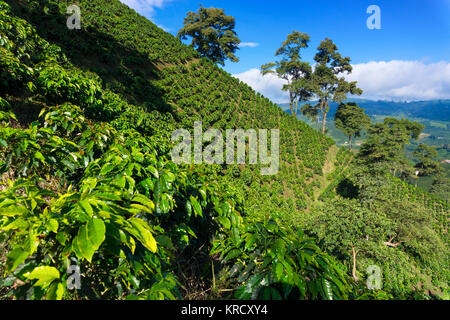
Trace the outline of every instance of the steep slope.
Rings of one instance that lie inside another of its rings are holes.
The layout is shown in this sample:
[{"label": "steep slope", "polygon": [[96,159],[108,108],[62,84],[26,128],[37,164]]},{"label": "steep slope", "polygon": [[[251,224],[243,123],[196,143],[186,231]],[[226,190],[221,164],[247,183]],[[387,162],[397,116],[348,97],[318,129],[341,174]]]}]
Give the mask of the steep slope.
[{"label": "steep slope", "polygon": [[[280,211],[273,203],[283,197],[274,191],[272,199],[258,199],[259,194],[249,197],[237,187],[242,179],[229,178],[240,175],[240,168],[234,167],[224,173],[222,167],[178,166],[167,159],[171,149],[170,133],[184,124],[179,117],[180,112],[196,112],[195,108],[171,105],[168,97],[175,88],[162,94],[165,79],[161,75],[171,67],[160,61],[156,69],[145,69],[145,63],[133,71],[153,73],[153,77],[133,76],[123,79],[120,72],[133,67],[119,63],[109,69],[107,62],[90,59],[89,66],[76,64],[78,60],[52,42],[63,43],[51,22],[62,20],[58,6],[51,2],[12,2],[15,12],[4,2],[0,1],[0,173],[0,209],[1,273],[8,276],[0,281],[0,294],[23,299],[99,298],[108,299],[170,299],[196,297],[209,289],[213,297],[260,298],[334,299],[349,297],[351,287],[340,263],[324,253],[300,230],[288,228],[280,223]],[[268,105],[257,112],[254,118],[287,126],[298,126],[296,121],[281,115],[280,110],[247,88],[248,100]],[[68,272],[73,263],[82,270],[82,285],[70,284]],[[34,27],[26,20],[18,18],[13,12],[31,20],[38,13],[43,14],[48,25]],[[116,44],[103,53],[121,51],[128,59],[140,56],[132,50]],[[121,81],[132,81],[128,88],[146,90],[143,95],[121,92]],[[78,38],[101,43],[108,36],[95,33],[95,37],[81,34]],[[235,81],[202,59],[199,64],[206,64],[205,70],[215,70],[227,80]],[[252,218],[244,213],[258,210],[271,219]],[[110,1],[98,1],[93,9],[107,11]],[[175,67],[189,71],[195,60]],[[310,136],[311,141],[327,142],[319,134]],[[255,186],[272,183],[272,178],[254,182]],[[119,7],[134,18],[133,12],[114,1]],[[64,39],[71,45],[73,38],[69,32]],[[185,125],[190,125],[195,118],[193,114]],[[143,102],[134,106],[128,101]]]},{"label": "steep slope", "polygon": [[[272,209],[287,216],[307,207],[308,196],[314,193],[308,189],[308,182],[314,176],[321,175],[327,152],[333,141],[287,115],[277,106],[205,59],[199,59],[197,53],[118,1],[96,1],[79,1],[83,21],[82,30],[69,30],[65,27],[67,16],[61,14],[72,3],[68,1],[39,1],[39,5],[32,1],[10,2],[16,12],[31,21],[40,35],[49,41],[59,45],[72,63],[80,68],[98,75],[106,88],[126,98],[129,103],[143,106],[147,111],[156,110],[171,114],[179,126],[192,130],[194,121],[203,121],[204,130],[211,127],[223,130],[237,128],[250,129],[280,129],[280,172],[274,177],[261,177],[253,167],[232,168],[235,176],[247,176],[247,185],[240,185],[246,198],[254,205],[249,208],[250,212],[258,210],[270,200]],[[270,184],[270,191],[263,187]],[[264,204],[257,204],[264,198]]]}]

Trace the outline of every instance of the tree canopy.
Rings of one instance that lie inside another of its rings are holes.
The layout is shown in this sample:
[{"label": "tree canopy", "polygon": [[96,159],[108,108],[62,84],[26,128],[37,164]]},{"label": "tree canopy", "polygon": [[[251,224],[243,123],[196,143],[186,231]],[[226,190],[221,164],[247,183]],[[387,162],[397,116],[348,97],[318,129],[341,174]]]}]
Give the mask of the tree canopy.
[{"label": "tree canopy", "polygon": [[419,170],[419,176],[427,176],[441,172],[441,168],[439,162],[435,160],[437,158],[438,154],[436,147],[430,146],[423,144],[419,144],[418,148],[412,153],[418,161],[414,167]]},{"label": "tree canopy", "polygon": [[336,127],[344,133],[349,139],[349,149],[352,150],[352,137],[356,137],[360,136],[361,132],[369,127],[371,123],[371,119],[368,115],[364,113],[364,109],[360,108],[356,103],[349,102],[351,103],[341,103],[335,115],[335,123]]},{"label": "tree canopy", "polygon": [[282,45],[274,55],[281,57],[279,61],[266,64],[260,67],[263,75],[271,73],[275,74],[280,78],[286,80],[287,84],[283,85],[283,90],[289,92],[290,100],[290,106],[291,114],[296,117],[298,112],[298,106],[299,102],[306,101],[312,96],[312,89],[311,82],[312,68],[310,64],[301,60],[301,50],[308,47],[310,37],[307,33],[302,33],[297,31],[293,31],[282,44]]},{"label": "tree canopy", "polygon": [[422,124],[405,119],[385,118],[383,122],[372,125],[368,130],[369,137],[362,146],[358,157],[367,165],[372,166],[377,164],[381,164],[388,168],[392,169],[394,175],[398,172],[408,175],[412,173],[412,167],[406,159],[404,152],[404,147],[413,139],[418,139],[420,134],[424,128]]},{"label": "tree canopy", "polygon": [[326,121],[329,110],[329,102],[331,101],[339,103],[346,99],[347,94],[362,95],[362,90],[357,87],[357,82],[347,82],[342,75],[352,73],[351,59],[348,57],[342,57],[336,46],[331,39],[326,38],[322,41],[317,49],[318,50],[314,58],[317,64],[315,67],[312,77],[313,91],[319,102],[314,107],[319,110],[322,116],[322,133],[326,132]]},{"label": "tree canopy", "polygon": [[224,9],[200,7],[197,12],[188,12],[187,16],[184,20],[184,27],[178,31],[178,38],[186,40],[189,35],[192,39],[191,45],[203,56],[208,58],[215,63],[223,65],[227,59],[233,62],[238,62],[239,60],[235,53],[239,48],[240,41],[235,30],[235,18],[225,14]]}]

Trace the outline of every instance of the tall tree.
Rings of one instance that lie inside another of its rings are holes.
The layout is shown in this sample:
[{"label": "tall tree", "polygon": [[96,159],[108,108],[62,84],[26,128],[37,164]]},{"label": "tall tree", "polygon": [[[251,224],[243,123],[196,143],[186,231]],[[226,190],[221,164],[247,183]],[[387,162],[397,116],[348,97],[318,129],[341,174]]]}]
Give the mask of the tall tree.
[{"label": "tall tree", "polygon": [[365,114],[364,109],[360,108],[356,103],[351,102],[349,103],[341,103],[338,108],[335,117],[335,123],[336,127],[344,133],[349,139],[349,150],[352,151],[352,138],[360,136],[362,131],[368,128],[371,124],[371,120],[369,116]]},{"label": "tall tree", "polygon": [[424,144],[419,144],[418,148],[412,153],[418,161],[414,167],[419,171],[419,176],[428,176],[439,173],[441,169],[439,162],[435,160],[438,156],[438,153],[435,147],[431,146],[428,146]]},{"label": "tall tree", "polygon": [[425,126],[419,123],[410,121],[406,119],[385,118],[383,122],[372,125],[368,130],[369,137],[362,146],[358,156],[365,164],[370,166],[377,165],[381,165],[386,168],[392,169],[394,176],[398,170],[401,173],[412,173],[412,167],[406,159],[404,151],[405,145],[410,143],[411,138],[417,140]]},{"label": "tall tree", "polygon": [[389,178],[385,173],[368,166],[356,166],[352,173],[352,180],[358,187],[358,197],[356,201],[373,212],[378,216],[385,216],[389,221],[389,226],[385,231],[383,245],[393,248],[403,247],[413,256],[420,257],[423,261],[432,260],[434,255],[441,255],[446,253],[445,244],[439,236],[439,232],[434,228],[436,223],[433,217],[432,210],[426,207],[424,203],[399,196],[397,192],[399,186],[397,181]]},{"label": "tall tree", "polygon": [[358,281],[357,270],[357,259],[359,255],[363,255],[368,253],[375,242],[381,242],[385,236],[388,226],[386,218],[362,206],[362,204],[355,200],[336,198],[320,205],[314,209],[314,214],[309,216],[305,219],[308,231],[316,235],[325,249],[336,256],[350,260],[352,275],[355,281]]},{"label": "tall tree", "polygon": [[346,99],[347,94],[361,95],[363,91],[357,87],[357,82],[347,82],[343,76],[345,73],[350,74],[352,70],[349,57],[343,57],[338,53],[338,49],[331,39],[326,38],[318,47],[318,51],[314,58],[317,63],[312,76],[313,82],[313,90],[318,100],[316,107],[321,112],[322,118],[322,133],[326,133],[326,122],[329,111],[329,102],[331,101],[339,103]]},{"label": "tall tree", "polygon": [[178,38],[186,40],[188,36],[192,37],[192,41],[191,45],[203,56],[208,58],[214,62],[223,65],[227,59],[237,63],[239,60],[235,54],[239,48],[240,41],[235,30],[235,18],[231,16],[226,15],[223,9],[213,8],[208,8],[200,7],[197,12],[188,12],[187,16],[184,20],[184,27],[178,31]]},{"label": "tall tree", "polygon": [[262,74],[265,75],[270,73],[275,74],[280,78],[286,80],[287,84],[283,85],[283,90],[289,92],[290,100],[290,107],[291,113],[295,118],[298,113],[298,106],[299,102],[309,100],[312,96],[312,88],[311,84],[312,68],[309,63],[301,61],[301,50],[307,48],[311,37],[307,34],[293,31],[282,44],[275,54],[275,56],[281,57],[280,61],[269,63],[262,66],[261,69]]}]

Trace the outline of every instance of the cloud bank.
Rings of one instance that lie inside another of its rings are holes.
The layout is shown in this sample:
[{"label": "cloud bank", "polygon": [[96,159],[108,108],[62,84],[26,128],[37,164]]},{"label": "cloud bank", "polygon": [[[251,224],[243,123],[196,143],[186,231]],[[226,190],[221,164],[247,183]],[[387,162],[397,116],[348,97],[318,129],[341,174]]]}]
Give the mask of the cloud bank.
[{"label": "cloud bank", "polygon": [[428,64],[418,61],[406,61],[394,60],[387,62],[383,61],[366,63],[354,65],[353,73],[346,77],[353,81],[358,81],[359,85],[364,91],[364,96],[368,98],[377,99],[410,100],[450,99],[450,63],[444,61],[436,63]]},{"label": "cloud bank", "polygon": [[[364,90],[363,98],[385,100],[419,100],[442,99],[450,99],[450,62],[441,62],[428,64],[418,61],[409,61],[393,60],[388,62],[382,61],[375,61],[353,65],[353,72],[345,78],[349,80],[354,81],[358,81],[359,87]],[[248,84],[257,91],[278,103],[288,102],[288,93],[280,91],[285,82],[273,75],[261,76],[259,69],[252,69],[247,71],[233,76]]]}]

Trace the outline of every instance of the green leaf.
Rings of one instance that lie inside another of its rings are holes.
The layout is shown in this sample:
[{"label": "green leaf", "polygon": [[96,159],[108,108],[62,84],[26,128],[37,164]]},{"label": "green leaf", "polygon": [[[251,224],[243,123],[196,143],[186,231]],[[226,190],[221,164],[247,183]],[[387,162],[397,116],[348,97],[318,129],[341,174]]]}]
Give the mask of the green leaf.
[{"label": "green leaf", "polygon": [[231,228],[231,223],[229,219],[227,217],[220,216],[216,219],[223,225],[223,227],[228,230]]},{"label": "green leaf", "polygon": [[257,234],[253,234],[248,238],[247,239],[247,240],[245,244],[245,250],[249,250],[251,248],[258,238]]},{"label": "green leaf", "polygon": [[28,213],[28,212],[27,208],[23,206],[11,205],[12,206],[2,207],[0,209],[0,216],[4,216],[11,217],[22,215]]},{"label": "green leaf", "polygon": [[112,183],[117,186],[121,189],[124,189],[125,188],[126,180],[125,176],[121,176],[120,178],[114,180]]},{"label": "green leaf", "polygon": [[204,201],[206,201],[207,197],[206,191],[205,188],[201,188],[200,190],[199,188],[199,193],[200,193]]},{"label": "green leaf", "polygon": [[267,300],[271,300],[271,288],[269,287],[264,287],[263,290],[262,296],[262,300],[269,301]]},{"label": "green leaf", "polygon": [[148,179],[143,180],[139,185],[144,189],[147,194],[154,190],[154,184],[151,178],[146,178]]},{"label": "green leaf", "polygon": [[87,213],[91,218],[93,215],[93,210],[90,204],[87,199],[85,199],[81,201],[80,200],[79,204],[85,213]]},{"label": "green leaf", "polygon": [[156,241],[153,236],[149,227],[144,221],[138,218],[131,218],[129,221],[133,227],[134,228],[127,228],[128,231],[132,234],[140,241],[142,245],[152,252],[155,253],[157,249],[157,246]]},{"label": "green leaf", "polygon": [[47,287],[50,283],[56,279],[60,279],[60,274],[58,270],[56,268],[47,266],[39,266],[34,269],[31,273],[24,274],[25,277],[31,280],[39,280],[33,285],[36,286]]},{"label": "green leaf", "polygon": [[232,206],[226,201],[224,201],[221,206],[223,211],[223,214],[227,216],[230,215],[231,215],[232,211]]},{"label": "green leaf", "polygon": [[47,292],[47,300],[62,300],[63,295],[65,290],[63,285],[59,282],[55,282],[53,283],[52,283]]},{"label": "green leaf", "polygon": [[107,174],[116,168],[116,165],[111,163],[109,163],[102,167],[102,168],[100,172],[100,175],[105,176],[107,176]]},{"label": "green leaf", "polygon": [[238,249],[232,249],[226,256],[223,260],[223,262],[234,259],[235,258],[236,258],[241,255],[241,251]]},{"label": "green leaf", "polygon": [[45,159],[41,152],[37,151],[36,153],[35,151],[34,158],[41,160],[43,162],[45,162]]},{"label": "green leaf", "polygon": [[296,282],[296,285],[300,292],[300,295],[303,296],[306,294],[307,286],[305,279],[303,277],[299,276]]},{"label": "green leaf", "polygon": [[262,279],[263,280],[261,275],[253,275],[246,284],[238,289],[235,294],[235,297],[240,300],[249,300],[252,296],[259,288],[261,284]]},{"label": "green leaf", "polygon": [[154,177],[159,178],[159,174],[158,170],[154,167],[152,166],[150,166],[147,168]]},{"label": "green leaf", "polygon": [[158,243],[164,247],[171,250],[176,250],[175,246],[174,246],[170,237],[168,236],[163,235],[159,235],[157,238]]},{"label": "green leaf", "polygon": [[105,239],[105,232],[106,230],[104,222],[100,219],[96,218],[92,218],[84,225],[80,227],[77,236],[73,240],[72,245],[75,252],[79,258],[84,258],[90,262],[91,262],[93,256]]},{"label": "green leaf", "polygon": [[131,283],[135,289],[139,289],[140,284],[140,280],[135,277],[134,275],[130,275],[129,279]]},{"label": "green leaf", "polygon": [[107,193],[104,192],[100,193],[96,193],[95,196],[100,199],[112,201],[120,201],[123,199],[119,196],[111,193]]},{"label": "green leaf", "polygon": [[64,246],[66,244],[67,240],[67,236],[65,232],[59,232],[56,236],[56,238],[60,244]]},{"label": "green leaf", "polygon": [[325,295],[326,299],[331,300],[333,300],[333,294],[331,286],[331,284],[327,279],[323,278],[322,281],[322,288]]},{"label": "green leaf", "polygon": [[281,281],[284,277],[284,268],[282,264],[282,263],[279,262],[275,264],[275,277],[277,281]]},{"label": "green leaf", "polygon": [[197,199],[192,196],[190,197],[190,201],[192,205],[194,211],[195,217],[199,216],[202,217],[202,209]]},{"label": "green leaf", "polygon": [[186,201],[185,210],[186,208],[187,217],[190,218],[192,214],[192,206],[190,202],[191,201]]},{"label": "green leaf", "polygon": [[151,200],[144,196],[140,194],[136,194],[132,199],[132,201],[137,202],[141,204],[147,208],[146,212],[152,213],[152,212],[155,208],[155,204]]},{"label": "green leaf", "polygon": [[39,239],[34,237],[30,235],[23,243],[22,247],[15,248],[8,254],[6,264],[7,267],[5,272],[9,273],[14,270],[36,251],[39,244]]},{"label": "green leaf", "polygon": [[172,182],[170,181],[170,177],[166,174],[168,173],[162,173],[164,174],[160,175],[160,181],[163,186],[164,186],[164,190],[167,191],[171,189],[171,186]]},{"label": "green leaf", "polygon": [[22,218],[18,218],[0,228],[1,231],[15,230],[20,229],[24,230],[28,228],[29,227],[29,223],[25,220]]},{"label": "green leaf", "polygon": [[134,253],[136,248],[136,244],[134,238],[130,235],[122,230],[119,230],[119,233],[121,238],[121,242],[123,242],[131,251],[133,255]]},{"label": "green leaf", "polygon": [[159,207],[161,211],[161,213],[165,213],[164,214],[169,212],[170,208],[168,199],[166,197],[162,197],[162,198],[159,204]]},{"label": "green leaf", "polygon": [[87,226],[88,236],[89,240],[96,249],[97,250],[105,239],[105,226],[104,222],[100,219],[96,218],[94,218],[89,221],[88,222],[86,226]]},{"label": "green leaf", "polygon": [[28,258],[29,254],[29,253],[21,248],[18,248],[11,250],[7,257],[6,266],[6,272],[9,273],[13,271],[22,263]]},{"label": "green leaf", "polygon": [[131,204],[130,207],[138,210],[141,211],[149,213],[153,213],[152,212],[148,207],[138,204]]},{"label": "green leaf", "polygon": [[57,220],[55,219],[50,219],[47,223],[46,225],[49,230],[55,233],[57,233],[58,232],[59,224]]}]

